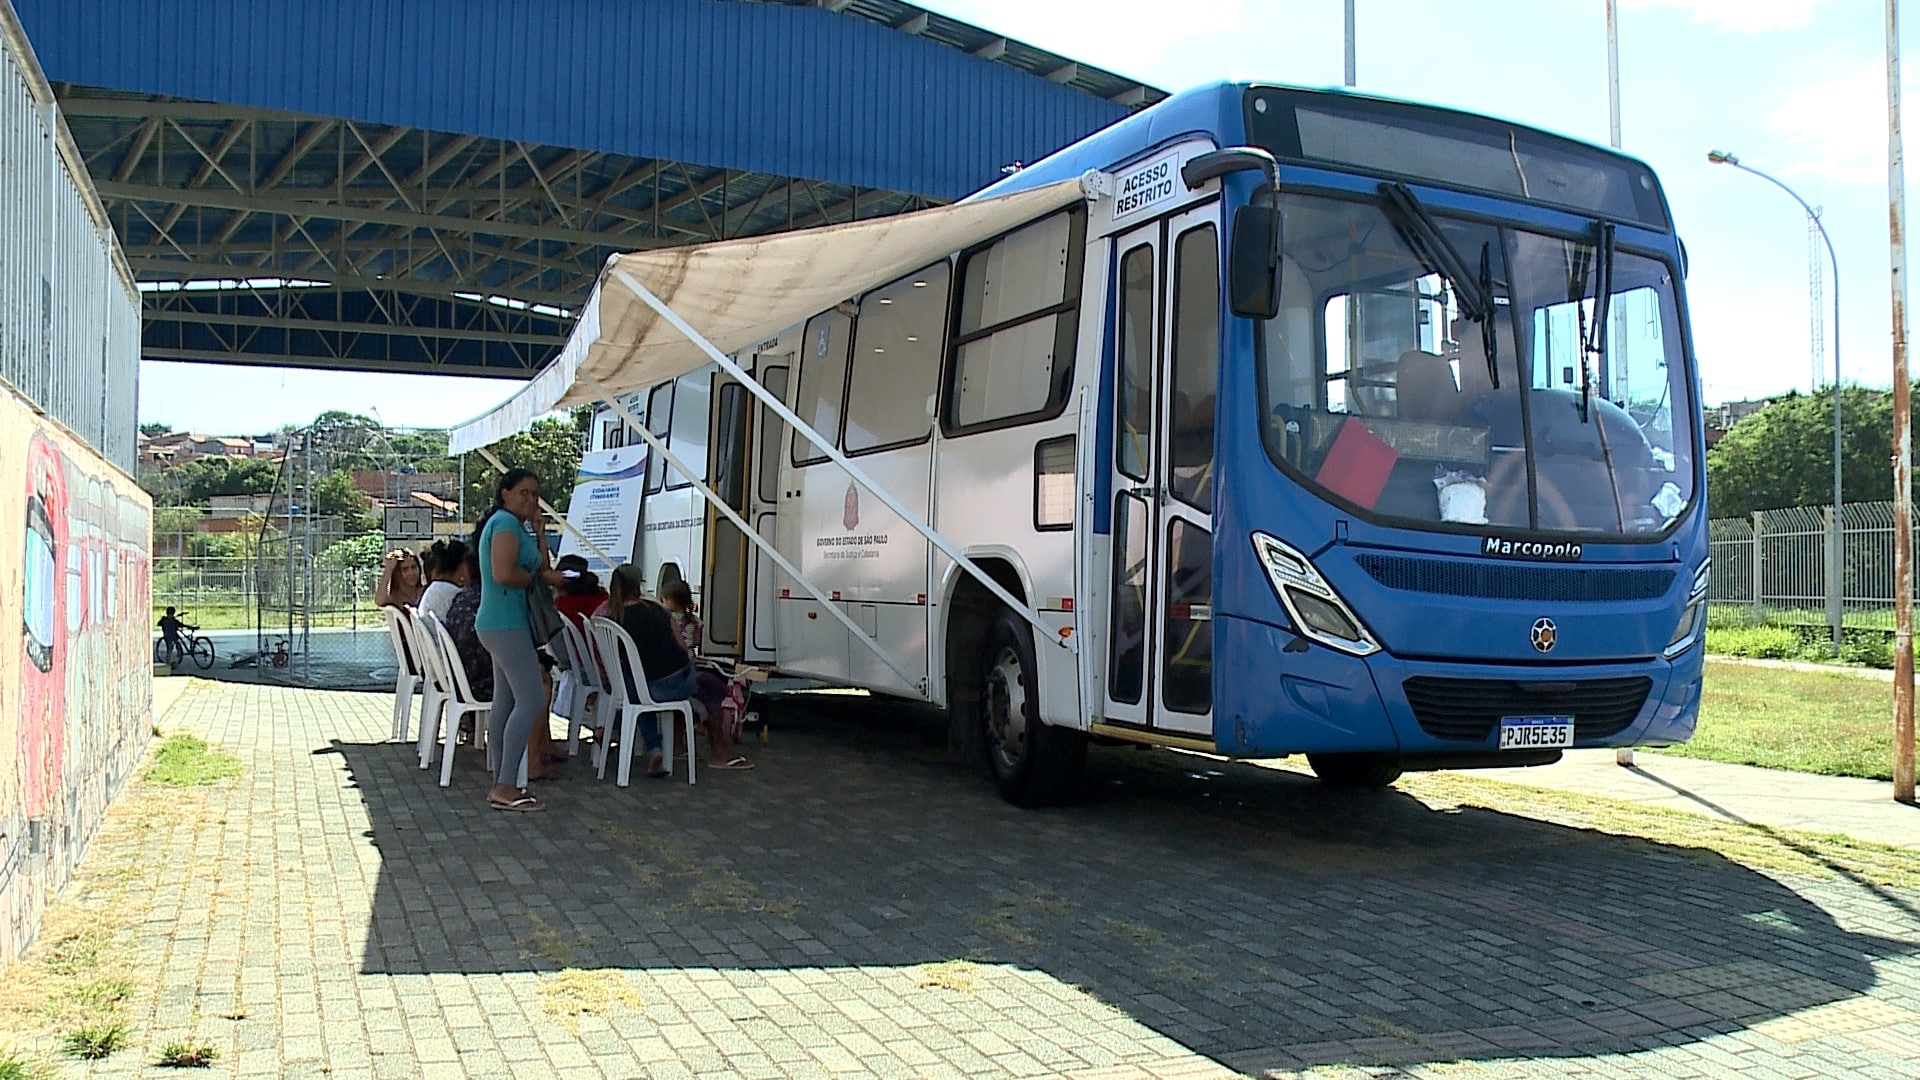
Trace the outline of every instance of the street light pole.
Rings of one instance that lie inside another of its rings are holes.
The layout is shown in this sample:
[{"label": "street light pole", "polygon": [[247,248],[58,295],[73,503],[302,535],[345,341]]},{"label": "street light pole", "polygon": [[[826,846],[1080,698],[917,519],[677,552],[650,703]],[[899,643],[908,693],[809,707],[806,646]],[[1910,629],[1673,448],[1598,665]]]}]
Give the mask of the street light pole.
[{"label": "street light pole", "polygon": [[[1616,0],[1606,0],[1606,13],[1610,144],[1617,151],[1622,147],[1621,110],[1620,104]],[[1629,768],[1635,764],[1635,752],[1630,746],[1616,749],[1616,765]],[[1626,340],[1625,319],[1626,312],[1623,306],[1618,312],[1619,328],[1617,340]]]},{"label": "street light pole", "polygon": [[1841,350],[1840,287],[1837,256],[1821,217],[1805,199],[1777,178],[1743,163],[1732,153],[1716,150],[1708,154],[1709,162],[1728,165],[1766,180],[1788,194],[1801,206],[1815,226],[1826,248],[1832,268],[1833,384],[1833,527],[1828,542],[1827,570],[1830,596],[1840,602],[1830,604],[1828,612],[1832,640],[1836,650],[1841,646],[1844,603],[1842,543],[1844,537],[1842,463],[1843,411],[1841,389]]},{"label": "street light pole", "polygon": [[1344,85],[1349,88],[1356,87],[1357,71],[1356,38],[1356,0],[1345,0],[1344,22],[1345,50]]}]

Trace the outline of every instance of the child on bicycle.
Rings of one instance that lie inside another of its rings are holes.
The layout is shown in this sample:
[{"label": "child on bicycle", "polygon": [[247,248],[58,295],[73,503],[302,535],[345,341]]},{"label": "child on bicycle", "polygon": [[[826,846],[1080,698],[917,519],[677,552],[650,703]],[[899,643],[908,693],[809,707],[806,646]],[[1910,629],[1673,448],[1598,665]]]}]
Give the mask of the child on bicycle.
[{"label": "child on bicycle", "polygon": [[182,637],[182,631],[197,631],[198,627],[184,623],[177,615],[175,606],[168,606],[158,625],[167,654],[176,660],[185,655],[187,647]]}]

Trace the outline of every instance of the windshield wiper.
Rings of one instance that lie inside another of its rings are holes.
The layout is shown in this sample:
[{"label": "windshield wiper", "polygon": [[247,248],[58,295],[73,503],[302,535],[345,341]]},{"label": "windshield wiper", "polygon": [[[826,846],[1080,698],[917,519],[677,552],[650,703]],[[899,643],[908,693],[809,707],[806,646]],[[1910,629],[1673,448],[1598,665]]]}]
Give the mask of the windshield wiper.
[{"label": "windshield wiper", "polygon": [[1487,317],[1481,321],[1483,346],[1490,383],[1493,389],[1500,390],[1500,380],[1498,372],[1498,353],[1496,321],[1493,316],[1493,298],[1494,290],[1491,266],[1491,241],[1482,244],[1479,277],[1477,283],[1480,291],[1487,305]]},{"label": "windshield wiper", "polygon": [[1491,322],[1493,311],[1489,272],[1483,271],[1485,278],[1472,276],[1463,257],[1441,231],[1434,220],[1405,184],[1393,182],[1380,184],[1380,193],[1397,229],[1413,251],[1426,265],[1438,271],[1452,283],[1460,299],[1464,314],[1473,322]]},{"label": "windshield wiper", "polygon": [[1500,389],[1491,243],[1482,244],[1478,276],[1471,274],[1464,258],[1405,183],[1381,183],[1380,191],[1398,232],[1421,261],[1451,281],[1465,317],[1480,324],[1489,378],[1493,389]]},{"label": "windshield wiper", "polygon": [[1610,315],[1615,239],[1615,225],[1600,221],[1596,226],[1596,235],[1590,271],[1592,278],[1592,317],[1582,343],[1581,372],[1581,398],[1580,411],[1583,423],[1590,422],[1592,389],[1591,359],[1595,357],[1604,359],[1607,343],[1607,325]]}]

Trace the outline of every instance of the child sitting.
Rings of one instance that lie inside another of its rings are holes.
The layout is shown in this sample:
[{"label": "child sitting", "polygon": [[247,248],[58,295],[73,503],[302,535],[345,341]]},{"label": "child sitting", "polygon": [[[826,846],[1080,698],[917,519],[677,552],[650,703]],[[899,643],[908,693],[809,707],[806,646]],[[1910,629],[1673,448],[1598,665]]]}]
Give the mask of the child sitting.
[{"label": "child sitting", "polygon": [[[695,663],[696,687],[694,693],[696,709],[707,732],[709,744],[709,768],[750,769],[754,765],[745,757],[728,753],[729,733],[724,713],[728,695],[728,681],[713,669]],[[675,580],[663,587],[661,594],[662,605],[668,610],[676,634],[690,658],[698,660],[698,651],[703,642],[704,628],[693,607],[690,588],[684,580]]]}]

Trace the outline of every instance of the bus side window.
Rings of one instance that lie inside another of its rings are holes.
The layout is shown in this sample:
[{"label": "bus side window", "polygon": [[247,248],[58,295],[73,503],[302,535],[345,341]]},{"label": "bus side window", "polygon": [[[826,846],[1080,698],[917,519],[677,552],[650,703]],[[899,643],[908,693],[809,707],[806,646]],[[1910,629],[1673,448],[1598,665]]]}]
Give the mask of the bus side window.
[{"label": "bus side window", "polygon": [[1154,286],[1153,248],[1144,243],[1129,250],[1121,259],[1120,324],[1118,328],[1119,371],[1115,417],[1116,423],[1115,442],[1118,467],[1135,480],[1146,480],[1152,432],[1152,376],[1154,356],[1156,295]]},{"label": "bus side window", "polygon": [[1173,277],[1172,391],[1169,450],[1171,459],[1169,473],[1171,494],[1204,513],[1212,510],[1212,479],[1214,455],[1214,423],[1218,377],[1219,335],[1219,259],[1215,226],[1209,224],[1183,232],[1177,241]]},{"label": "bus side window", "polygon": [[1077,207],[1026,226],[962,257],[958,315],[942,425],[950,435],[1002,427],[1056,416],[1065,405],[1077,336],[1085,213]]},{"label": "bus side window", "polygon": [[[755,452],[757,458],[759,498],[764,502],[773,504],[778,498],[777,485],[785,423],[764,403],[761,407],[760,433]],[[789,367],[784,365],[768,367],[758,373],[762,384],[778,398],[785,402]]]},{"label": "bus side window", "polygon": [[[653,388],[649,395],[645,419],[647,430],[671,446],[670,429],[670,417],[673,399],[674,383],[670,381]],[[665,461],[662,455],[650,452],[644,494],[651,495],[663,489],[665,476]]]},{"label": "bus side window", "polygon": [[850,368],[844,448],[849,455],[921,442],[929,436],[932,417],[925,405],[936,392],[940,361],[944,348],[950,272],[944,261],[869,293],[861,301]]},{"label": "bus side window", "polygon": [[[845,397],[848,359],[853,323],[848,316],[836,310],[817,315],[806,324],[797,390],[792,409],[804,422],[829,440],[838,440]],[[805,466],[826,460],[826,456],[805,436],[795,430],[792,450],[794,466]]]},{"label": "bus side window", "polygon": [[[707,467],[709,409],[712,377],[709,373],[680,380],[674,393],[670,426],[672,434],[669,443],[676,455],[693,470],[695,475],[704,478]],[[691,485],[691,479],[674,469],[667,478],[667,490],[685,489]]]},{"label": "bus side window", "polygon": [[747,463],[744,459],[744,449],[747,444],[746,426],[748,413],[745,387],[730,381],[720,387],[715,429],[715,445],[710,456],[708,483],[728,506],[736,510],[746,510],[746,479]]}]

